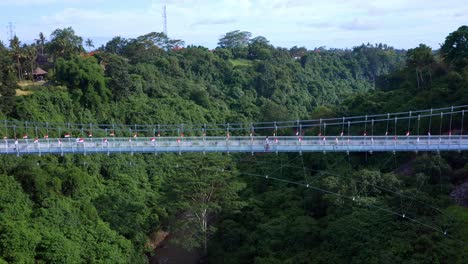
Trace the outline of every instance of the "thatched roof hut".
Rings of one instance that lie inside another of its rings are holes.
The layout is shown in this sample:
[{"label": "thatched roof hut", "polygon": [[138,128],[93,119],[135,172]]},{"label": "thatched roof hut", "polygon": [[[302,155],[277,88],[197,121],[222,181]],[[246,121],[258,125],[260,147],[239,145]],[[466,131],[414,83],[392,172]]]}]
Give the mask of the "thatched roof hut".
[{"label": "thatched roof hut", "polygon": [[32,72],[33,76],[43,76],[47,74],[47,72],[39,67],[38,67]]}]

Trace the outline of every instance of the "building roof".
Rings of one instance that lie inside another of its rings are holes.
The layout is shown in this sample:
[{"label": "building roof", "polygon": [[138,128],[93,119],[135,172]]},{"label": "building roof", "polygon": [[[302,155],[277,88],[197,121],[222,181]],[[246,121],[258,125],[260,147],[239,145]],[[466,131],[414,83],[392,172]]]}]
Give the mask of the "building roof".
[{"label": "building roof", "polygon": [[47,72],[39,67],[38,67],[31,73],[34,75],[43,75],[47,74]]}]

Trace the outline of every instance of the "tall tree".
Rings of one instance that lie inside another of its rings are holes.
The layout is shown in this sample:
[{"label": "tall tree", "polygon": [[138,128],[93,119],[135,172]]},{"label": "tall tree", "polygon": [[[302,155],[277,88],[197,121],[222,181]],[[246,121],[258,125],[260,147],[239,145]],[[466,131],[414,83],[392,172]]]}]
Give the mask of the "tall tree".
[{"label": "tall tree", "polygon": [[137,37],[136,39],[131,39],[126,43],[125,48],[125,55],[132,60],[139,61],[150,60],[156,56],[163,55],[164,51],[174,50],[174,48],[183,46],[184,42],[180,40],[176,40],[170,39],[163,33],[156,32],[152,32],[145,35]]},{"label": "tall tree", "polygon": [[86,38],[85,45],[89,48],[94,48],[95,47],[92,40],[88,38],[87,40]]},{"label": "tall tree", "polygon": [[225,36],[220,39],[219,38],[218,46],[222,48],[233,48],[246,47],[249,43],[249,41],[252,35],[250,32],[244,31],[237,30],[226,33]]},{"label": "tall tree", "polygon": [[37,54],[37,50],[35,46],[31,45],[28,45],[24,47],[24,51],[25,67],[28,67],[28,75],[31,81],[32,79],[33,81],[33,76],[32,74],[36,65]]},{"label": "tall tree", "polygon": [[104,51],[115,54],[119,55],[123,55],[125,47],[127,46],[128,42],[128,40],[119,36],[115,37],[111,40],[107,42],[104,48]]},{"label": "tall tree", "polygon": [[175,201],[174,208],[179,216],[178,223],[179,231],[183,232],[184,237],[181,243],[186,247],[190,248],[202,246],[205,254],[207,253],[207,245],[209,237],[215,230],[212,225],[214,220],[215,215],[223,210],[237,211],[245,204],[239,200],[238,192],[246,186],[236,178],[234,165],[229,158],[221,156],[214,155],[199,157],[187,157],[179,161],[184,167],[176,171],[171,176],[171,180],[167,189],[171,202]]},{"label": "tall tree", "polygon": [[82,37],[75,35],[74,30],[70,27],[62,29],[57,29],[51,33],[51,39],[49,43],[49,48],[52,54],[54,55],[55,59],[59,57],[70,58],[74,54],[84,51],[82,44],[83,40]]},{"label": "tall tree", "polygon": [[434,61],[434,57],[432,53],[432,49],[424,44],[420,44],[419,47],[413,49],[409,49],[407,53],[407,64],[410,68],[414,68],[416,72],[416,76],[418,88],[420,88],[420,85],[423,85],[425,81],[423,75],[424,72],[428,73],[431,78],[431,66]]},{"label": "tall tree", "polygon": [[269,42],[266,38],[262,36],[258,36],[250,40],[250,42],[248,46],[248,57],[251,59],[258,59],[262,60],[269,59],[271,56],[271,50],[269,49],[273,49]]},{"label": "tall tree", "polygon": [[106,80],[106,84],[112,93],[114,99],[118,100],[122,100],[123,98],[127,98],[131,95],[132,89],[135,85],[132,81],[131,76],[129,72],[130,66],[128,62],[129,61],[124,58],[114,54],[102,53],[98,55],[102,62],[106,65],[105,70]]},{"label": "tall tree", "polygon": [[40,237],[32,225],[31,217],[32,209],[32,203],[20,184],[11,176],[2,174],[0,177],[0,227],[0,264],[2,258],[11,263],[33,263],[34,259],[36,246]]},{"label": "tall tree", "polygon": [[67,86],[74,99],[87,109],[95,111],[102,117],[107,115],[108,104],[111,94],[109,90],[106,86],[103,70],[94,57],[84,58],[80,56],[74,56],[69,60],[59,59],[56,64],[56,75],[57,81]]},{"label": "tall tree", "polygon": [[451,33],[447,36],[445,41],[440,50],[443,57],[446,62],[458,68],[462,68],[468,64],[468,26],[465,25],[460,27],[455,31]]},{"label": "tall tree", "polygon": [[43,33],[41,32],[39,33],[39,37],[38,39],[34,39],[36,40],[36,44],[40,46],[41,50],[41,56],[45,55],[44,54],[44,47],[46,40],[46,39]]},{"label": "tall tree", "polygon": [[18,77],[19,80],[23,79],[22,78],[22,73],[21,60],[23,57],[24,56],[23,51],[21,47],[21,43],[18,37],[15,35],[10,41],[10,46],[13,59],[14,58],[17,69]]},{"label": "tall tree", "polygon": [[143,46],[147,49],[152,47],[154,46],[165,49],[166,50],[170,50],[178,46],[183,46],[184,42],[180,40],[172,39],[168,38],[164,33],[158,32],[152,32],[145,35],[141,36],[139,36],[136,40],[136,42]]},{"label": "tall tree", "polygon": [[397,62],[398,56],[393,48],[383,44],[372,45],[368,43],[367,45],[362,44],[361,46],[355,47],[353,49],[353,53],[355,57],[359,62],[364,70],[364,76],[373,83],[375,88],[375,84],[378,77],[389,73],[399,66]]},{"label": "tall tree", "polygon": [[5,114],[9,114],[14,108],[15,104],[15,99],[16,89],[18,88],[17,79],[15,75],[12,59],[7,50],[0,42],[0,112]]},{"label": "tall tree", "polygon": [[291,48],[289,52],[290,52],[291,56],[297,58],[295,57],[300,57],[304,56],[307,52],[307,49],[304,47],[299,47],[295,46]]}]

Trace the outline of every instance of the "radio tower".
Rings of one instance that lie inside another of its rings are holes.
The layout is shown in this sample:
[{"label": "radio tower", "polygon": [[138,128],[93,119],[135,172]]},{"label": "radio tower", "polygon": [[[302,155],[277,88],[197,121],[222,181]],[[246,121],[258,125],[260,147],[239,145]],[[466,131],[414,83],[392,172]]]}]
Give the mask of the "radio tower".
[{"label": "radio tower", "polygon": [[12,40],[15,34],[14,31],[15,28],[12,22],[9,22],[7,26],[9,36],[9,40]]},{"label": "radio tower", "polygon": [[168,36],[167,27],[167,15],[166,0],[162,0],[163,8],[162,12],[163,22],[163,32],[166,36],[166,37]]}]

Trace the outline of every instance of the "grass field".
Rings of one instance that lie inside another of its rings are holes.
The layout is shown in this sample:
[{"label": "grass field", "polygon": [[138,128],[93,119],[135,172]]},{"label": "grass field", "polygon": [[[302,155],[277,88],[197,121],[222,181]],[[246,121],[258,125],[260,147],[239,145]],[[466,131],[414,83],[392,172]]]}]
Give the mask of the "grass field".
[{"label": "grass field", "polygon": [[233,66],[241,66],[248,67],[252,65],[252,62],[248,60],[242,59],[231,59],[229,60]]},{"label": "grass field", "polygon": [[16,96],[21,96],[28,95],[33,93],[33,91],[25,91],[20,89],[16,89]]},{"label": "grass field", "polygon": [[39,81],[35,82],[27,80],[23,80],[23,81],[18,82],[18,87],[19,85],[20,89],[16,89],[16,96],[22,96],[31,94],[38,90],[42,89],[42,86],[47,82],[43,81]]}]

